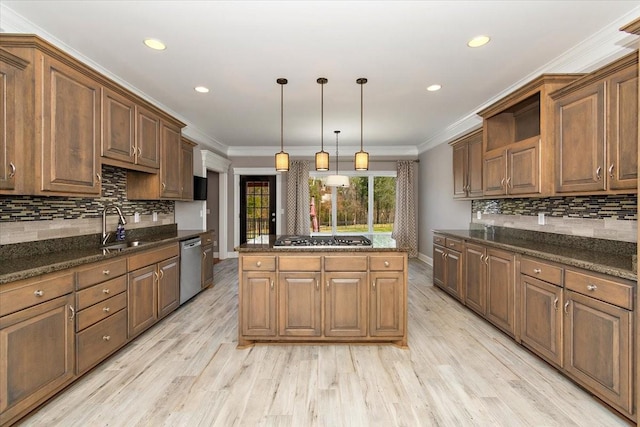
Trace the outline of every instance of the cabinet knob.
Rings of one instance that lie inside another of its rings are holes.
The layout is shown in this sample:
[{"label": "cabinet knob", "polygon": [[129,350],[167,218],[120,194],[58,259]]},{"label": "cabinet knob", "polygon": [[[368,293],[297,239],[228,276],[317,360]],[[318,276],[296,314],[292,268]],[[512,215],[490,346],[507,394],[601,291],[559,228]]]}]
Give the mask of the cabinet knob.
[{"label": "cabinet knob", "polygon": [[109,307],[105,307],[104,306],[103,311],[106,313],[110,312],[110,308]]},{"label": "cabinet knob", "polygon": [[597,290],[597,286],[594,284],[588,284],[587,286],[587,290],[592,291],[593,291]]},{"label": "cabinet knob", "polygon": [[11,161],[9,164],[10,169],[11,167],[11,172],[9,174],[9,178],[13,178],[15,175],[16,171],[16,167]]},{"label": "cabinet knob", "polygon": [[102,290],[103,294],[108,294],[110,293],[110,289],[109,288],[105,288]]},{"label": "cabinet knob", "polygon": [[36,297],[42,297],[44,295],[44,291],[42,290],[37,290],[33,292]]},{"label": "cabinet knob", "polygon": [[109,341],[110,340],[110,336],[109,335],[105,335],[101,338],[105,341]]},{"label": "cabinet knob", "polygon": [[534,268],[533,271],[535,274],[539,274],[541,273],[541,269],[537,268]]},{"label": "cabinet knob", "polygon": [[262,265],[261,261],[257,261],[256,264],[257,267],[260,267]]},{"label": "cabinet knob", "polygon": [[390,265],[388,261],[384,261],[384,265],[385,267],[389,267],[389,265]]},{"label": "cabinet knob", "polygon": [[103,275],[107,275],[107,277],[110,273],[110,270],[106,269],[107,270],[103,270]]}]

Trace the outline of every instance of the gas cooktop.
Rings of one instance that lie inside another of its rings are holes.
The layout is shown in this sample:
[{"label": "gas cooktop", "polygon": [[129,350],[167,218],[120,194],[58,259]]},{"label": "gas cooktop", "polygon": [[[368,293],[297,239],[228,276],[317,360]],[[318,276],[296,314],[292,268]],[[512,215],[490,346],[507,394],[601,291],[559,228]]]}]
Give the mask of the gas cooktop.
[{"label": "gas cooktop", "polygon": [[359,247],[372,247],[372,241],[361,235],[320,236],[298,235],[288,235],[278,237],[274,243],[274,247]]}]

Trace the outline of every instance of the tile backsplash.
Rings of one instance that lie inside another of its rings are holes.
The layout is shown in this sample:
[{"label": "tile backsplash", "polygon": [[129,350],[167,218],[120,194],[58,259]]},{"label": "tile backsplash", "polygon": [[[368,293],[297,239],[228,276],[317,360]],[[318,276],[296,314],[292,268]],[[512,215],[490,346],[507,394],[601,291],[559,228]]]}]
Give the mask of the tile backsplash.
[{"label": "tile backsplash", "polygon": [[[637,194],[630,195],[588,196],[565,197],[476,200],[472,201],[472,224],[492,225],[506,227],[562,234],[632,242],[637,242]],[[538,224],[538,217],[540,213],[545,213],[544,224]],[[481,218],[477,218],[479,211]]]},{"label": "tile backsplash", "polygon": [[[175,201],[134,201],[126,199],[126,169],[102,165],[102,195],[98,198],[25,196],[0,196],[0,245],[55,238],[100,233],[102,228],[102,209],[109,204],[114,204],[121,208],[127,220],[126,228],[138,228],[175,223],[174,214]],[[109,230],[115,229],[117,222],[117,215],[110,211],[108,217],[107,225]],[[140,214],[140,222],[134,222],[134,213]],[[157,214],[157,221],[153,221],[153,212]]]}]

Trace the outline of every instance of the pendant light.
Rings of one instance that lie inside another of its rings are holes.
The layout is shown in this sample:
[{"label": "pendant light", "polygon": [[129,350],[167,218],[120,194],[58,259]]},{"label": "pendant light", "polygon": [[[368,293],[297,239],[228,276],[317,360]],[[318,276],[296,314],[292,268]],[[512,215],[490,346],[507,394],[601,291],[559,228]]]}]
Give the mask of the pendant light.
[{"label": "pendant light", "polygon": [[333,132],[336,134],[336,175],[329,175],[326,180],[326,185],[332,187],[337,187],[348,188],[350,184],[348,177],[343,175],[339,175],[339,171],[338,164],[339,160],[338,151],[338,136],[340,132],[338,129]]},{"label": "pendant light", "polygon": [[316,171],[325,171],[329,170],[329,153],[324,151],[323,146],[323,86],[329,81],[325,78],[318,78],[317,83],[321,85],[321,151],[315,154],[315,167]]},{"label": "pendant light", "polygon": [[275,167],[276,171],[289,171],[289,154],[283,151],[283,89],[284,85],[288,83],[288,80],[285,78],[278,78],[277,83],[281,85],[281,151],[275,155]]},{"label": "pendant light", "polygon": [[360,151],[355,154],[355,170],[362,171],[368,170],[369,166],[369,154],[363,150],[363,85],[367,83],[367,78],[359,78],[355,81],[361,86],[361,142]]}]

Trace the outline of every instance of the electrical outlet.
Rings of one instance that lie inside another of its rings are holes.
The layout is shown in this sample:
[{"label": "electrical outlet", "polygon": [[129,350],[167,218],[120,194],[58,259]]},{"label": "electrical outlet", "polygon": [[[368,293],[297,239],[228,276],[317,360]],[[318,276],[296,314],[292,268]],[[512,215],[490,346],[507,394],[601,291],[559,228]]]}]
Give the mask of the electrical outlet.
[{"label": "electrical outlet", "polygon": [[137,212],[135,212],[134,215],[134,223],[139,223],[140,221],[140,214]]},{"label": "electrical outlet", "polygon": [[477,219],[481,219],[482,215],[481,211],[477,211],[476,215]]},{"label": "electrical outlet", "polygon": [[158,216],[157,212],[153,212],[152,215],[152,220],[153,222],[157,222],[158,220]]},{"label": "electrical outlet", "polygon": [[540,225],[544,225],[545,223],[545,214],[543,213],[539,213],[538,216],[538,224]]}]

